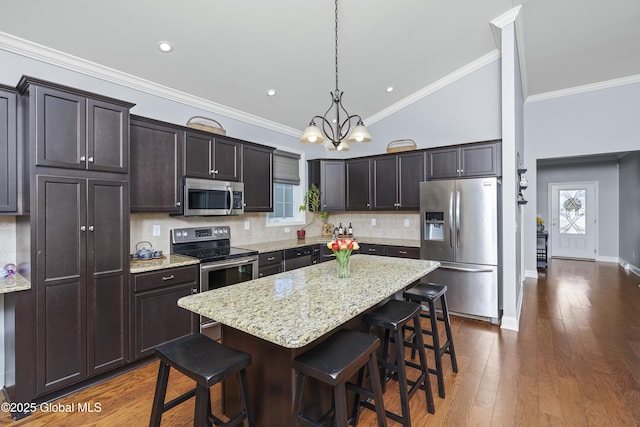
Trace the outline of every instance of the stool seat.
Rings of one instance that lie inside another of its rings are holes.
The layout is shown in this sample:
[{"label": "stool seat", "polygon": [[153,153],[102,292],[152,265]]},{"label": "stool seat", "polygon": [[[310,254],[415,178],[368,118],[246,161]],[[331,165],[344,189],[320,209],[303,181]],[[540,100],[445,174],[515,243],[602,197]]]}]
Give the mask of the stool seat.
[{"label": "stool seat", "polygon": [[231,374],[247,367],[251,364],[251,356],[246,353],[227,347],[201,334],[191,334],[161,345],[155,349],[156,355],[163,361],[203,386],[210,387]]},{"label": "stool seat", "polygon": [[[189,399],[195,396],[194,426],[209,426],[213,425],[223,427],[237,426],[247,420],[250,427],[255,427],[250,400],[246,369],[251,363],[251,356],[246,353],[227,347],[199,333],[182,337],[161,345],[154,350],[160,361],[158,375],[149,425],[153,427],[160,427],[162,414]],[[210,387],[232,375],[236,375],[239,379],[240,394],[244,408],[226,422],[215,416],[211,411]],[[168,402],[164,402],[171,368],[175,369],[196,382],[195,389],[186,392]]]},{"label": "stool seat", "polygon": [[413,318],[420,313],[421,308],[419,304],[407,304],[407,302],[398,300],[389,300],[387,303],[371,312],[364,315],[363,319],[366,323],[388,329],[396,330],[407,323]]},{"label": "stool seat", "polygon": [[[442,354],[449,354],[453,372],[457,374],[458,370],[449,316],[446,296],[447,286],[428,282],[426,283],[420,283],[404,292],[404,298],[408,301],[421,304],[425,302],[429,309],[420,313],[420,317],[429,319],[429,326],[422,326],[418,328],[407,327],[413,334],[420,333],[431,336],[431,343],[427,342],[424,343],[425,348],[433,351],[435,362],[435,369],[429,369],[429,372],[436,375],[437,379],[439,396],[445,398],[444,375],[442,361]],[[441,343],[438,327],[438,321],[443,322],[445,327],[446,336],[446,340]],[[436,304],[439,300],[442,314],[438,316]],[[416,353],[412,352],[412,359]]]},{"label": "stool seat", "polygon": [[380,341],[377,337],[367,334],[344,329],[335,333],[330,339],[295,358],[293,362],[294,369],[307,375],[329,384],[334,385],[347,380],[363,366],[368,361],[369,355],[379,347]]},{"label": "stool seat", "polygon": [[[327,419],[334,419],[334,427],[346,427],[350,425],[357,425],[361,395],[376,402],[376,413],[379,427],[386,427],[382,388],[378,372],[376,350],[380,345],[379,338],[360,331],[341,329],[319,344],[307,351],[297,356],[293,361],[293,367],[296,373],[296,380],[294,405],[291,426],[297,426],[299,421],[319,427],[324,426]],[[318,419],[311,419],[302,412],[302,400],[306,375],[333,387],[333,396],[331,408]],[[348,417],[347,399],[346,390],[350,390],[355,392],[354,412],[351,418]],[[363,387],[364,367],[368,365],[371,387],[367,388]],[[357,372],[358,376],[357,383],[348,382]]]},{"label": "stool seat", "polygon": [[433,301],[441,297],[447,290],[447,285],[439,285],[431,283],[421,283],[416,286],[404,292],[405,299],[420,303],[422,301]]}]

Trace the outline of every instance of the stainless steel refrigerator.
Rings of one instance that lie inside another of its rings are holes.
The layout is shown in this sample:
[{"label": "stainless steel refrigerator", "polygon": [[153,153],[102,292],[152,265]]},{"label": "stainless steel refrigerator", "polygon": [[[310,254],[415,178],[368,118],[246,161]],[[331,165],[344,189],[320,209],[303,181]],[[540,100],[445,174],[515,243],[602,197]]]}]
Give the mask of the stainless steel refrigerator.
[{"label": "stainless steel refrigerator", "polygon": [[447,303],[450,311],[498,323],[500,315],[498,260],[499,256],[499,224],[500,182],[495,178],[475,178],[469,179],[429,181],[420,183],[421,245],[421,258],[440,261],[442,266],[426,277],[426,281],[447,285]]}]

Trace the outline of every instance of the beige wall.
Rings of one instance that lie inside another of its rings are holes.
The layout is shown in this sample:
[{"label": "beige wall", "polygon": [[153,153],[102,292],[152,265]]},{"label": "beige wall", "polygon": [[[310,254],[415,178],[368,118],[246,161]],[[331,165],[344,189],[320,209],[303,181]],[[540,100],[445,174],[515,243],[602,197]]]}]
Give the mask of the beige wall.
[{"label": "beige wall", "polygon": [[[132,214],[130,238],[131,245],[130,252],[135,252],[136,243],[143,241],[149,241],[155,249],[159,249],[165,251],[169,251],[169,233],[172,228],[195,227],[209,225],[223,225],[231,227],[231,244],[235,246],[281,240],[295,239],[298,226],[286,226],[266,227],[266,213],[255,213],[238,216],[208,217],[174,217],[164,214]],[[398,213],[392,212],[346,212],[329,215],[328,221],[336,226],[341,222],[346,227],[351,221],[355,236],[410,239],[419,239],[419,214],[415,212]],[[321,219],[307,227],[307,236],[316,237],[321,235]],[[160,225],[160,236],[152,237],[153,225]],[[245,221],[249,221],[250,230],[245,230]],[[377,225],[371,226],[371,220],[375,218]],[[409,227],[403,226],[406,218],[409,222]],[[284,231],[288,227],[289,233]]]},{"label": "beige wall", "polygon": [[0,216],[0,267],[8,263],[16,263],[16,234],[15,217],[11,216]]}]

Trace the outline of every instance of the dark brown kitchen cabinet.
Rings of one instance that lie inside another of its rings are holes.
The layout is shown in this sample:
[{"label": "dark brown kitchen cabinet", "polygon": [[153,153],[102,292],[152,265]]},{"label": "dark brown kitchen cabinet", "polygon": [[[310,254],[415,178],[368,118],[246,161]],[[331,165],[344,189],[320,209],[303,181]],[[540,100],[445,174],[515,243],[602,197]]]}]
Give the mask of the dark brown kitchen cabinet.
[{"label": "dark brown kitchen cabinet", "polygon": [[309,178],[309,185],[314,184],[321,190],[321,198],[320,209],[323,211],[345,211],[345,162],[341,160],[308,160]]},{"label": "dark brown kitchen cabinet", "polygon": [[180,213],[182,201],[182,186],[183,166],[182,157],[184,149],[184,130],[177,126],[138,116],[131,116],[130,127],[130,183],[131,201],[130,206],[131,212],[155,212]]},{"label": "dark brown kitchen cabinet", "polygon": [[390,246],[392,245],[386,247],[386,256],[396,257],[416,259],[420,259],[420,247],[396,246]]},{"label": "dark brown kitchen cabinet", "polygon": [[28,135],[35,143],[35,165],[60,168],[121,173],[129,173],[129,110],[133,104],[128,103],[109,98],[26,77],[21,80],[18,87],[23,94],[27,95],[29,112]]},{"label": "dark brown kitchen cabinet", "polygon": [[346,175],[346,210],[369,210],[371,206],[371,158],[361,158],[359,159],[350,159],[345,161]]},{"label": "dark brown kitchen cabinet", "polygon": [[501,141],[489,141],[491,142],[476,143],[438,149],[428,150],[428,168],[429,172],[428,179],[433,179],[467,177],[501,176]]},{"label": "dark brown kitchen cabinet", "polygon": [[419,183],[425,180],[425,154],[422,150],[414,152],[392,155],[385,155],[372,158],[372,209],[377,210],[419,210]]},{"label": "dark brown kitchen cabinet", "polygon": [[186,130],[185,146],[185,175],[189,177],[221,180],[230,181],[241,181],[242,154],[242,143],[222,136],[211,134],[211,133]]},{"label": "dark brown kitchen cabinet", "polygon": [[198,332],[199,322],[198,316],[176,305],[179,298],[198,292],[198,265],[192,265],[142,273],[132,274],[131,285],[132,313],[131,318],[133,349],[133,360],[152,355],[155,347],[169,341],[191,333]]},{"label": "dark brown kitchen cabinet", "polygon": [[16,119],[17,103],[17,96],[16,92],[10,89],[0,86],[0,213],[16,213],[18,208],[17,205],[18,194],[17,155],[17,123]]},{"label": "dark brown kitchen cabinet", "polygon": [[387,256],[387,246],[378,244],[374,244],[360,243],[360,248],[358,252],[362,254],[371,255]]},{"label": "dark brown kitchen cabinet", "polygon": [[243,161],[243,169],[244,194],[245,212],[273,212],[273,148],[250,144],[244,144],[242,157]]},{"label": "dark brown kitchen cabinet", "polygon": [[264,277],[279,273],[283,271],[282,264],[283,255],[283,251],[275,251],[263,253],[259,254],[259,277]]},{"label": "dark brown kitchen cabinet", "polygon": [[128,183],[123,181],[37,175],[36,242],[36,278],[34,286],[36,294],[36,394],[41,395],[78,382],[90,376],[105,372],[128,362],[129,358],[127,317],[128,301],[125,291],[128,280],[129,264],[128,248],[129,244]]}]

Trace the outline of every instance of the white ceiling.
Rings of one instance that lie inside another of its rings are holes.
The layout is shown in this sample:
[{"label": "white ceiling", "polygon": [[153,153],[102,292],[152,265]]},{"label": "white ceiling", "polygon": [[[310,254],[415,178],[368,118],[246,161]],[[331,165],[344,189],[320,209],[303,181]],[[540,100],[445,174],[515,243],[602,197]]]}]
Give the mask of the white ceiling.
[{"label": "white ceiling", "polygon": [[[221,106],[219,112],[235,110],[298,132],[314,114],[323,114],[330,104],[329,92],[335,88],[334,61],[334,2],[330,0],[132,0],[89,1],[83,0],[0,0],[0,48],[18,52],[38,50],[40,58],[77,57],[108,68],[105,72],[118,74],[128,79],[193,95]],[[526,98],[540,98],[614,80],[619,82],[640,81],[640,0],[341,0],[339,7],[339,51],[340,89],[344,91],[343,103],[350,113],[374,120],[386,110],[476,64],[498,57],[490,21],[521,4],[517,25]],[[170,40],[175,50],[165,55],[157,49],[158,41]],[[266,97],[267,89],[277,89],[277,96]],[[389,85],[396,89],[389,94],[384,91]]]}]

